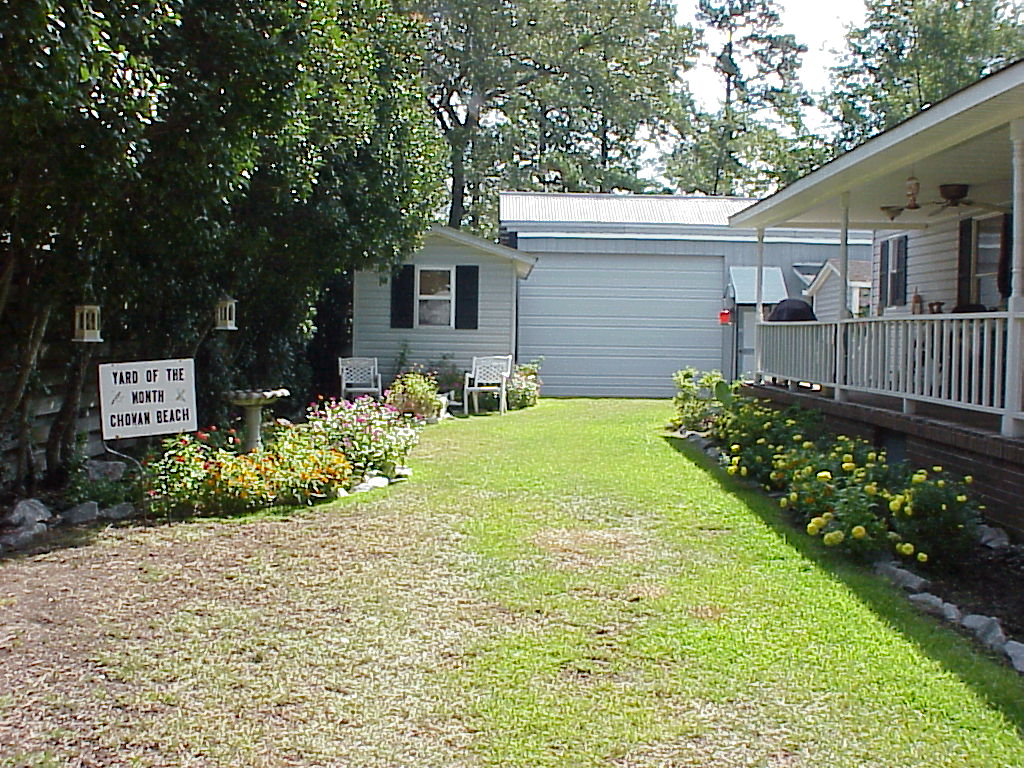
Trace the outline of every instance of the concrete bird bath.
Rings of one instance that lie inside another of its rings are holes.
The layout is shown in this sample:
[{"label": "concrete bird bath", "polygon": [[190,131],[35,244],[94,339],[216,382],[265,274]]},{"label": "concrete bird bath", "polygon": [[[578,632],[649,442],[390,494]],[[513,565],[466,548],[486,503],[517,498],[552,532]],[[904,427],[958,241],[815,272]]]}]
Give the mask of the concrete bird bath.
[{"label": "concrete bird bath", "polygon": [[226,392],[224,397],[233,405],[242,407],[245,415],[245,422],[244,439],[242,447],[242,452],[249,452],[257,450],[261,447],[262,408],[275,402],[280,398],[290,396],[290,391],[286,389],[274,390],[235,390]]}]

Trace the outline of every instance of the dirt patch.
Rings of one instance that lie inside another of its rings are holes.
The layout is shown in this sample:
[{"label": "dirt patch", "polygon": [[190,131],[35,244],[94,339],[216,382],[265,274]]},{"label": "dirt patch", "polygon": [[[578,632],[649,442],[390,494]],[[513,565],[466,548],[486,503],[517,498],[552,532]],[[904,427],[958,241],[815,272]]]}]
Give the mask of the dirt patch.
[{"label": "dirt patch", "polygon": [[978,547],[945,572],[922,572],[932,583],[929,591],[958,606],[965,614],[976,613],[993,616],[999,619],[1004,631],[1009,638],[1024,642],[1024,546],[1017,545],[997,550]]},{"label": "dirt patch", "polygon": [[635,562],[653,557],[653,548],[651,542],[633,531],[622,529],[548,528],[539,530],[530,537],[531,543],[554,556],[556,560],[556,567],[568,570],[585,570],[627,562]]}]

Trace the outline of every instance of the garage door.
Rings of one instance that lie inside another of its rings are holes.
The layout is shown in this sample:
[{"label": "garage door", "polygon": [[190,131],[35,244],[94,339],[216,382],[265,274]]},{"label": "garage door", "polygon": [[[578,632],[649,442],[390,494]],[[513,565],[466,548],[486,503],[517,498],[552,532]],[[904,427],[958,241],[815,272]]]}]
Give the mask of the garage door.
[{"label": "garage door", "polygon": [[719,256],[580,254],[546,254],[542,254],[530,277],[521,284],[519,312],[519,360],[524,361],[544,357],[541,374],[545,396],[631,397],[665,397],[674,394],[671,375],[687,365],[706,370],[721,368],[723,334],[716,318],[723,301],[723,258]]}]

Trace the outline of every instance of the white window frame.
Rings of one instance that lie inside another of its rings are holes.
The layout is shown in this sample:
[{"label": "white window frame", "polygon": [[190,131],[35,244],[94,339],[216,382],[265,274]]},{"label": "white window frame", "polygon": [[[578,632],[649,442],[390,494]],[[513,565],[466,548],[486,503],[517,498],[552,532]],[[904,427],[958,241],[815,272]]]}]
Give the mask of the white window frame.
[{"label": "white window frame", "polygon": [[[971,240],[971,250],[970,299],[971,303],[981,303],[981,280],[986,278],[995,282],[997,296],[998,292],[999,258],[997,254],[995,271],[983,273],[978,272],[980,225],[984,222],[990,222],[995,221],[999,229],[1000,248],[1003,248],[1002,237],[1003,218],[1001,213],[995,213],[972,217]],[[998,304],[1003,304],[1006,300],[1001,296]]]},{"label": "white window frame", "polygon": [[[414,289],[414,310],[413,315],[414,327],[434,329],[454,328],[455,322],[456,294],[456,270],[454,265],[416,265]],[[420,276],[423,271],[447,271],[449,275],[450,295],[446,297],[420,294]],[[432,301],[450,301],[448,325],[438,324],[420,324],[420,304],[421,300]]]}]

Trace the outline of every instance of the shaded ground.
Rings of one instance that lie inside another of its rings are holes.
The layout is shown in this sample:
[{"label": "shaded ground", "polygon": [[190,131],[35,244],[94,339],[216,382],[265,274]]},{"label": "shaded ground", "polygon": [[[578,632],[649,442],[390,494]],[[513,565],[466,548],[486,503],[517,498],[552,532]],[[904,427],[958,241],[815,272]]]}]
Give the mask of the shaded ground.
[{"label": "shaded ground", "polygon": [[954,571],[923,574],[932,582],[930,591],[959,606],[964,613],[978,613],[997,617],[1009,638],[1024,642],[1024,548],[1016,546],[995,551],[980,547],[960,563]]}]

